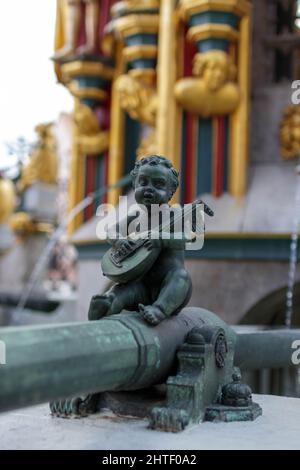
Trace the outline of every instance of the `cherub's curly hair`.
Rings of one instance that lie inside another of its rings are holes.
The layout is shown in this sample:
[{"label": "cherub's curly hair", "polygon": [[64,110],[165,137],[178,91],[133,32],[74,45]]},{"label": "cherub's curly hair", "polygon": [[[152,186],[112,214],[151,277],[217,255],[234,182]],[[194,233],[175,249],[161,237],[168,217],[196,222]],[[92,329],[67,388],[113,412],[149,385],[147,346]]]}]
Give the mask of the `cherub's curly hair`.
[{"label": "cherub's curly hair", "polygon": [[171,198],[176,191],[178,187],[179,183],[179,173],[173,166],[171,161],[164,157],[159,155],[151,155],[143,158],[135,162],[134,168],[131,172],[133,186],[135,185],[135,181],[141,167],[142,166],[147,164],[150,165],[162,165],[169,169],[170,176],[171,190]]}]

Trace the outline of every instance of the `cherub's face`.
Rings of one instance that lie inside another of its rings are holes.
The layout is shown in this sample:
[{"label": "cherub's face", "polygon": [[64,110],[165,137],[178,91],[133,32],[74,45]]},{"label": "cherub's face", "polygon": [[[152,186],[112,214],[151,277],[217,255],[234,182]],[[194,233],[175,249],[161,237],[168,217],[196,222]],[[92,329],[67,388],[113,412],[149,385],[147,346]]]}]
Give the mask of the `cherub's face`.
[{"label": "cherub's face", "polygon": [[153,204],[164,204],[168,202],[171,196],[170,178],[169,169],[162,165],[152,165],[146,164],[141,166],[135,181],[135,198],[137,203],[145,205],[147,207]]},{"label": "cherub's face", "polygon": [[227,70],[228,66],[226,60],[226,59],[217,58],[219,59],[213,59],[209,60],[205,68],[203,75],[204,80],[206,83],[208,88],[212,91],[216,91],[222,87],[226,83],[227,75]]}]

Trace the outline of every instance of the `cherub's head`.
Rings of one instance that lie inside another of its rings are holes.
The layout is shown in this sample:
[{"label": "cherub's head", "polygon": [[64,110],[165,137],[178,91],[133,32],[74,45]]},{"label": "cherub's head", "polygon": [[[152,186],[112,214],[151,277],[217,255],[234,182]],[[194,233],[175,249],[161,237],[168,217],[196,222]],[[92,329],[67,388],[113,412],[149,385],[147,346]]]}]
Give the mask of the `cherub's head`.
[{"label": "cherub's head", "polygon": [[222,51],[217,50],[213,50],[203,53],[196,54],[194,61],[193,73],[203,79],[208,89],[213,92],[218,90],[228,82],[236,80],[236,67],[228,54]]},{"label": "cherub's head", "polygon": [[176,191],[179,184],[179,174],[172,164],[167,158],[156,155],[152,155],[136,161],[135,166],[131,173],[133,184],[135,191],[135,198],[137,203],[145,205],[146,207],[152,204],[164,204],[168,202]]}]

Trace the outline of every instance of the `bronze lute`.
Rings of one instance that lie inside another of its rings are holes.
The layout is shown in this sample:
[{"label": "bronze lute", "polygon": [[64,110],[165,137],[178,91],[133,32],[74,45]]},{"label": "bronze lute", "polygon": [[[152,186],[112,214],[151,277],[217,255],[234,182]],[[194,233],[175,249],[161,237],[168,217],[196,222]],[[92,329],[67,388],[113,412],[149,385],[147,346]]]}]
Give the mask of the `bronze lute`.
[{"label": "bronze lute", "polygon": [[[113,247],[106,252],[101,261],[102,270],[104,275],[115,282],[124,283],[141,278],[149,271],[161,252],[161,248],[149,245],[148,241],[151,240],[151,235],[146,237],[144,232],[143,234],[129,234],[131,235],[127,238],[133,242],[130,249],[120,249]],[[190,204],[188,210],[180,210],[174,217],[171,223],[161,224],[155,229],[159,232],[163,232],[167,229],[172,230],[172,226],[176,226],[176,223],[184,218],[191,217],[192,223],[192,231],[196,232],[200,230],[196,225],[197,218],[196,215],[196,208],[201,204],[205,213],[210,216],[214,215],[213,211],[201,200],[197,200]]]}]

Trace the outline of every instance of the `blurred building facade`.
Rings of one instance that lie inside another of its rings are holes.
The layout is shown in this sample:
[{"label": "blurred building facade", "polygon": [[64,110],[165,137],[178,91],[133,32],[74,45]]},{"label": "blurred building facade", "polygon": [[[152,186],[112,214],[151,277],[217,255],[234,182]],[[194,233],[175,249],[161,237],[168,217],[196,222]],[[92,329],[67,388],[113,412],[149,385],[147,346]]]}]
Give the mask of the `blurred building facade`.
[{"label": "blurred building facade", "polygon": [[[294,0],[139,0],[90,0],[74,2],[57,0],[57,12],[55,66],[58,79],[74,95],[74,112],[72,120],[72,147],[70,184],[68,189],[70,209],[95,189],[115,183],[132,168],[135,159],[147,154],[158,153],[169,157],[180,172],[181,184],[176,201],[186,203],[200,196],[215,210],[215,217],[206,221],[206,238],[203,251],[187,253],[187,263],[193,279],[194,291],[191,303],[212,310],[231,323],[283,324],[290,249],[290,238],[295,218],[296,159],[298,147],[293,145],[293,127],[285,119],[295,112],[290,109],[293,80],[299,79],[299,57],[298,2]],[[96,238],[96,208],[102,201],[117,204],[122,190],[113,190],[83,211],[70,225],[70,232],[79,254],[79,315],[85,318],[91,296],[107,288],[108,282],[100,276],[100,257],[107,247]],[[300,323],[300,309],[297,301],[293,322]]]}]

